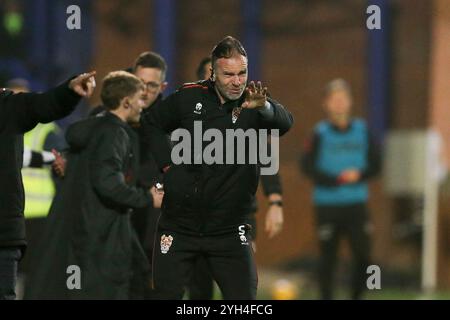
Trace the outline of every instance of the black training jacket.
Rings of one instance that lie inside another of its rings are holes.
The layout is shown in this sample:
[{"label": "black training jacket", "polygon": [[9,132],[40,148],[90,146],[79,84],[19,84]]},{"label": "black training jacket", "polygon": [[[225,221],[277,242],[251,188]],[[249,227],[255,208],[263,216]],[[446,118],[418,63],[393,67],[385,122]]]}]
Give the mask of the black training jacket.
[{"label": "black training jacket", "polygon": [[[236,226],[246,223],[246,217],[252,209],[252,203],[257,188],[259,176],[259,164],[249,164],[248,158],[245,164],[204,164],[193,164],[195,149],[191,153],[191,164],[173,164],[171,156],[171,152],[165,136],[177,129],[182,128],[188,130],[194,137],[194,121],[201,121],[203,132],[207,129],[217,129],[224,135],[227,129],[279,129],[280,136],[287,132],[293,124],[293,117],[281,104],[269,98],[274,112],[273,118],[269,121],[264,118],[258,110],[242,109],[236,122],[232,121],[232,112],[243,103],[243,98],[221,104],[212,82],[208,80],[185,85],[169,96],[159,105],[151,109],[142,121],[147,131],[156,160],[161,170],[165,169],[164,186],[165,191],[159,228],[197,234],[215,234],[235,230]],[[224,139],[223,148],[225,162],[228,150]],[[249,156],[249,144],[247,140],[246,157]],[[211,142],[202,142],[203,150]],[[194,141],[191,148],[194,149]],[[175,143],[173,150],[177,148]]]},{"label": "black training jacket", "polygon": [[13,94],[9,91],[3,89],[0,93],[0,247],[13,246],[26,246],[23,212],[24,206],[24,193],[21,172],[23,152],[23,134],[32,129],[40,122],[47,123],[65,117],[75,108],[81,97],[68,87],[68,82],[42,94],[32,93],[25,93]]}]

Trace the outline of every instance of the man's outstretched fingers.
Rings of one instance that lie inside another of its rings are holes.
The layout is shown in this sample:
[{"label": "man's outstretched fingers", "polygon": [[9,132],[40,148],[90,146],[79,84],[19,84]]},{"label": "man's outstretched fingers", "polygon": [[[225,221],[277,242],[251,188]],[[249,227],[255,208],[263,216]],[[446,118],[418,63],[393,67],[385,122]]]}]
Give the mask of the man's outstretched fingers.
[{"label": "man's outstretched fingers", "polygon": [[258,81],[257,84],[257,90],[260,94],[262,91],[263,90],[261,81]]}]

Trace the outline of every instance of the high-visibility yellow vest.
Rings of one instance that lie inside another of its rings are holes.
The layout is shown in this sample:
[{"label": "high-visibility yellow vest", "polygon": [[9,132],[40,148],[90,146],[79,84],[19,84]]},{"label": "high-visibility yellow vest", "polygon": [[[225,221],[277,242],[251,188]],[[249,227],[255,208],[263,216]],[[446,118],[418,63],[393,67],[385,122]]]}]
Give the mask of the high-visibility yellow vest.
[{"label": "high-visibility yellow vest", "polygon": [[[22,171],[23,182],[25,194],[25,207],[24,214],[26,218],[46,217],[50,208],[55,192],[55,188],[52,180],[50,167],[46,167],[42,168],[23,168]],[[24,146],[34,151],[43,151],[45,141],[49,133],[58,129],[52,122],[48,124],[38,124],[35,128],[24,135]]]}]

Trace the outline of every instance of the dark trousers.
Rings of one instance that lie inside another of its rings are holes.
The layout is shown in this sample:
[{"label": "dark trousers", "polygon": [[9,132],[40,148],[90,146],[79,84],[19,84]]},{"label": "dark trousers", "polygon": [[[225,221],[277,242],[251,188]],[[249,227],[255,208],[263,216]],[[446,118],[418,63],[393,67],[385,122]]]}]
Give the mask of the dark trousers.
[{"label": "dark trousers", "polygon": [[195,262],[193,271],[191,279],[188,286],[189,298],[191,300],[212,300],[213,296],[213,289],[214,287],[213,282],[213,278],[211,274],[207,260],[200,255]]},{"label": "dark trousers", "polygon": [[[195,263],[195,265],[191,279],[188,286],[189,298],[191,300],[212,300],[213,296],[214,282],[207,262],[203,257],[199,257]],[[248,222],[252,229],[249,232],[254,242],[256,235],[256,216],[255,218],[256,211],[252,211],[248,216]]]},{"label": "dark trousers", "polygon": [[246,229],[244,234],[240,234],[237,227],[236,232],[213,236],[188,235],[168,230],[158,230],[154,252],[153,280],[155,299],[182,299],[184,290],[191,278],[192,272],[199,257],[205,259],[213,278],[217,283],[222,293],[224,299],[234,299],[251,300],[256,299],[257,283],[257,274],[251,244],[251,237]]},{"label": "dark trousers", "polygon": [[321,298],[329,300],[333,298],[333,278],[336,267],[336,257],[340,239],[344,236],[349,240],[353,261],[351,280],[351,299],[360,299],[366,285],[366,270],[369,264],[370,251],[370,247],[368,231],[368,215],[365,203],[345,206],[316,206],[316,210],[319,240],[321,253],[318,272]]},{"label": "dark trousers", "polygon": [[16,298],[15,289],[17,278],[17,271],[18,263],[21,257],[21,250],[18,248],[6,248],[0,248],[0,300],[13,300]]},{"label": "dark trousers", "polygon": [[46,217],[40,217],[38,218],[31,218],[25,219],[26,230],[27,250],[27,254],[23,258],[19,266],[18,272],[26,275],[38,265],[43,255],[43,251],[45,248],[40,244],[42,236],[44,233],[46,225]]}]

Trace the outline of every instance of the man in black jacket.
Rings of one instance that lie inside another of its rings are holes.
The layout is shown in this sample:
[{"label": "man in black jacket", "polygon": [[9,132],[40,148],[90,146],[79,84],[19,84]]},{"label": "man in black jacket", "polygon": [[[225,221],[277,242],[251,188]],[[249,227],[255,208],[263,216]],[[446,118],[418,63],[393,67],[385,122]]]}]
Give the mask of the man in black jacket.
[{"label": "man in black jacket", "polygon": [[[247,160],[257,153],[248,151],[250,143],[246,143],[246,160],[242,163],[234,161],[203,163],[196,142],[192,143],[192,150],[184,150],[182,158],[190,158],[180,162],[175,154],[179,148],[175,144],[172,153],[163,136],[177,129],[189,133],[191,137],[198,136],[198,125],[214,130],[222,136],[241,130],[278,129],[280,136],[289,130],[293,122],[291,114],[278,103],[266,96],[267,89],[253,83],[247,87],[247,55],[239,41],[231,37],[226,37],[212,50],[212,63],[214,74],[210,80],[185,85],[165,100],[160,106],[151,109],[147,118],[152,149],[159,166],[165,173],[164,184],[165,195],[155,244],[154,263],[154,284],[156,296],[163,299],[180,299],[183,294],[183,289],[189,279],[195,259],[200,255],[207,259],[214,278],[220,287],[225,299],[256,299],[257,278],[246,216],[250,212],[258,181],[259,169],[258,164]],[[243,156],[227,147],[223,150],[218,149],[216,153],[225,152],[227,160]]]},{"label": "man in black jacket", "polygon": [[[268,234],[269,238],[273,237],[281,231],[283,223],[282,194],[282,188],[279,173],[271,175],[261,175],[260,179],[264,194],[269,201],[269,208],[266,215],[265,224],[265,230]],[[198,257],[188,289],[190,300],[213,300],[214,288],[212,276],[207,262],[203,257]],[[197,79],[204,80],[208,80],[212,74],[211,57],[205,57],[200,62],[196,73]],[[251,227],[250,234],[252,238],[252,246],[256,252],[256,214],[258,210],[257,200],[255,196],[252,207],[247,220]]]},{"label": "man in black jacket", "polygon": [[23,134],[32,129],[40,122],[47,123],[64,117],[71,113],[82,96],[90,97],[95,86],[94,77],[95,72],[83,74],[47,92],[41,94],[31,93],[24,93],[14,94],[4,89],[0,93],[0,201],[1,205],[0,212],[0,299],[15,299],[14,289],[16,280],[17,266],[26,246],[25,233],[25,226],[23,214],[24,202],[24,194],[21,175],[23,148]]},{"label": "man in black jacket", "polygon": [[[162,195],[153,190],[136,187],[137,172],[139,165],[139,151],[137,145],[130,142],[137,139],[129,137],[135,133],[128,124],[139,122],[140,114],[144,105],[144,84],[132,74],[122,71],[111,73],[105,78],[101,95],[103,104],[108,111],[102,117],[92,117],[72,125],[68,130],[66,137],[70,147],[64,183],[52,205],[43,242],[46,250],[41,263],[32,276],[30,288],[26,298],[38,299],[126,299],[130,297],[131,279],[141,272],[143,280],[148,270],[148,262],[131,226],[130,215],[131,209],[142,208],[149,205],[160,206]],[[69,267],[79,268],[79,279],[70,287]],[[145,280],[140,285],[145,286]]]}]

